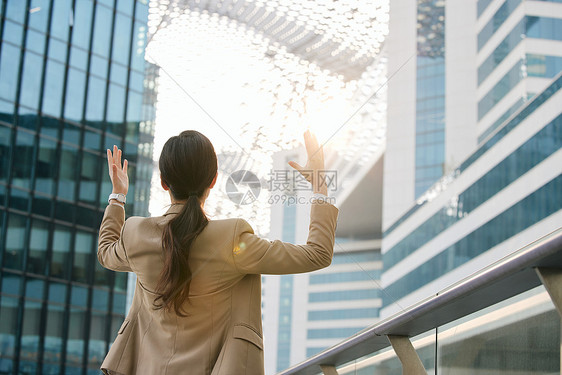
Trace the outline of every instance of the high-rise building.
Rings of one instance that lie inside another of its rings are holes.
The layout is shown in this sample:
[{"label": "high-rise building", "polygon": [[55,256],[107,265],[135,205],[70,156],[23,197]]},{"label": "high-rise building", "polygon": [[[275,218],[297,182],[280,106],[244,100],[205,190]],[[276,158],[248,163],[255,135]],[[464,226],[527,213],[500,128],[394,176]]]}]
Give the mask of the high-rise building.
[{"label": "high-rise building", "polygon": [[97,233],[111,188],[105,154],[107,148],[119,144],[129,162],[130,187],[126,213],[147,215],[151,170],[156,68],[145,63],[144,55],[147,27],[148,5],[146,0],[2,0],[0,8],[0,289],[0,374],[98,374],[100,365],[124,318],[126,307],[127,274],[104,270],[97,261]]},{"label": "high-rise building", "polygon": [[[262,277],[262,298],[266,373],[272,374],[285,369],[333,345],[377,321],[382,303],[380,280],[382,265],[380,250],[380,227],[382,192],[382,152],[378,152],[379,158],[366,166],[366,176],[350,186],[355,194],[336,204],[340,211],[336,242],[332,264],[328,268],[303,274]],[[307,241],[310,207],[310,185],[298,183],[298,172],[289,170],[285,167],[289,160],[301,160],[305,158],[304,149],[276,153],[274,157],[272,181],[268,193],[273,203],[270,238],[303,245]],[[341,178],[342,169],[327,170],[333,178]],[[331,198],[341,197],[343,190],[333,191],[329,188]],[[366,201],[364,193],[368,193],[372,196]],[[330,184],[335,184],[336,180],[330,178]]]},{"label": "high-rise building", "polygon": [[[384,172],[383,229],[382,255],[384,267],[382,282],[384,289],[382,316],[387,316],[426,297],[559,227],[562,220],[562,153],[562,94],[560,90],[562,65],[562,4],[557,1],[509,0],[448,1],[420,0],[413,2],[391,3],[389,37],[387,43],[390,73],[411,57],[416,55],[388,85],[388,122]],[[428,164],[432,167],[427,179],[419,179]]]}]

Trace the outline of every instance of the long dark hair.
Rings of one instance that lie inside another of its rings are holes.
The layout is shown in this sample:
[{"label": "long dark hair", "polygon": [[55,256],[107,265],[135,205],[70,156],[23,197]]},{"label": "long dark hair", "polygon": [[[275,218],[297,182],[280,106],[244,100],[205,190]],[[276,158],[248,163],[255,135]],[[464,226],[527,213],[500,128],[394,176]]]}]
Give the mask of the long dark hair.
[{"label": "long dark hair", "polygon": [[202,209],[200,199],[215,178],[217,171],[217,156],[209,139],[199,132],[193,130],[184,131],[178,136],[171,137],[164,145],[159,161],[159,165],[162,181],[167,185],[176,201],[185,201],[182,210],[166,224],[162,237],[162,241],[164,256],[164,265],[155,292],[160,295],[154,300],[154,308],[172,311],[181,316],[185,316],[182,306],[188,299],[189,289],[192,276],[188,261],[191,246],[194,240],[208,224],[208,219]]}]

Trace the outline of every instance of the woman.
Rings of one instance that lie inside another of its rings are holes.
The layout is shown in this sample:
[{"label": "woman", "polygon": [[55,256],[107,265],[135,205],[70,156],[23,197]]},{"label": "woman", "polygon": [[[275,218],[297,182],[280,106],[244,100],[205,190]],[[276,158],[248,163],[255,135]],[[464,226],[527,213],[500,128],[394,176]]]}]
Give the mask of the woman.
[{"label": "woman", "polygon": [[[312,200],[308,244],[298,245],[263,239],[255,235],[251,227],[244,219],[208,220],[203,210],[205,201],[217,179],[217,159],[212,144],[205,136],[195,131],[185,131],[166,142],[159,160],[162,187],[169,192],[172,204],[164,216],[147,218],[131,217],[125,221],[124,202],[128,189],[127,160],[121,166],[121,149],[107,150],[109,172],[113,187],[99,233],[98,259],[103,266],[112,270],[136,272],[137,280],[132,306],[101,368],[105,374],[264,374],[261,314],[261,274],[283,274],[307,272],[323,268],[331,264],[338,209],[322,199]],[[289,163],[311,182],[315,195],[326,196],[326,188],[318,174],[324,167],[323,152],[316,139],[310,132],[305,132],[305,140],[308,156],[307,166],[303,167],[294,162]]]}]

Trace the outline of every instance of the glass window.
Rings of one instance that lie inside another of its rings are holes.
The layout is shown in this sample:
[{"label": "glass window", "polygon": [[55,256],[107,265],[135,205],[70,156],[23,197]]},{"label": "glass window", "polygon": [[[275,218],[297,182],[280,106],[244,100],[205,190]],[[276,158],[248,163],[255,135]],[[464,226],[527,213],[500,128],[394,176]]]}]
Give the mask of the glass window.
[{"label": "glass window", "polygon": [[122,293],[120,292],[114,291],[113,298],[113,304],[112,309],[114,313],[121,314],[125,314],[126,312],[126,293]]},{"label": "glass window", "polygon": [[113,82],[121,85],[122,86],[126,86],[127,84],[127,68],[119,63],[111,62],[110,80]]},{"label": "glass window", "polygon": [[14,109],[14,103],[10,102],[0,99],[0,121],[3,121],[7,123],[12,123],[14,119],[13,115]]},{"label": "glass window", "polygon": [[67,54],[68,45],[65,43],[51,37],[49,41],[48,52],[48,58],[56,60],[62,63],[65,63]]},{"label": "glass window", "polygon": [[527,17],[527,37],[532,38],[536,38],[558,40],[562,40],[562,36],[560,30],[562,27],[562,19],[541,17]]},{"label": "glass window", "polygon": [[374,307],[372,308],[366,308],[344,309],[330,310],[308,311],[308,320],[312,321],[319,320],[330,320],[353,319],[376,318],[379,314],[379,309]]},{"label": "glass window", "polygon": [[20,104],[24,105],[29,108],[36,110],[38,109],[41,81],[43,66],[43,60],[42,56],[36,54],[26,50],[24,57],[24,61],[20,99]]},{"label": "glass window", "polygon": [[18,116],[16,124],[17,126],[33,130],[36,130],[38,126],[39,118],[37,109],[31,109],[24,106],[18,106]]},{"label": "glass window", "polygon": [[50,282],[49,286],[48,297],[49,302],[56,302],[61,304],[65,304],[66,300],[67,285],[63,283],[54,282]]},{"label": "glass window", "polygon": [[105,97],[106,83],[105,81],[94,76],[90,76],[89,79],[88,93],[86,113],[86,120],[89,121],[90,125],[97,127],[101,127],[101,123],[100,123],[103,119],[104,115]]},{"label": "glass window", "polygon": [[108,63],[109,65],[108,59],[95,55],[91,55],[90,74],[96,75],[98,77],[104,79],[102,80],[106,80],[108,76]]},{"label": "glass window", "polygon": [[380,261],[381,257],[380,251],[376,250],[369,251],[363,251],[359,252],[347,251],[340,253],[335,253],[331,264],[357,263],[369,262]]},{"label": "glass window", "polygon": [[100,150],[101,140],[101,134],[97,132],[88,130],[86,130],[84,134],[84,147],[85,149],[89,149],[94,151],[98,151]]},{"label": "glass window", "polygon": [[0,319],[0,356],[13,357],[16,340],[16,332],[18,324],[17,324],[19,315],[18,310],[18,299],[5,296],[0,297],[0,315],[3,319]]},{"label": "glass window", "polygon": [[112,59],[124,65],[128,65],[129,55],[131,47],[132,19],[117,12],[115,20],[115,26],[112,50]]},{"label": "glass window", "polygon": [[54,117],[60,117],[61,115],[62,96],[65,76],[65,69],[63,64],[48,59],[46,69],[46,77],[43,96],[43,107],[42,112],[43,112]]},{"label": "glass window", "polygon": [[135,14],[135,18],[145,23],[148,19],[148,0],[138,0],[136,1]]},{"label": "glass window", "polygon": [[[47,249],[49,236],[49,223],[43,220],[33,219],[30,231],[30,235],[29,254],[27,262],[27,271],[32,273],[43,274],[45,270]],[[36,298],[42,298],[41,296]]]},{"label": "glass window", "polygon": [[37,215],[48,217],[50,217],[52,212],[53,206],[53,200],[51,196],[44,196],[38,193],[33,197],[31,212]]},{"label": "glass window", "polygon": [[81,121],[83,112],[85,91],[86,75],[84,72],[71,68],[70,68],[68,72],[67,86],[65,107],[64,116],[67,119],[79,122]]},{"label": "glass window", "polygon": [[117,0],[117,10],[126,14],[132,16],[133,10],[133,6],[134,0]]},{"label": "glass window", "polygon": [[521,0],[506,0],[503,4],[496,12],[493,16],[478,34],[478,50],[480,50],[495,33],[504,22],[513,12],[517,8],[521,2]]},{"label": "glass window", "polygon": [[88,280],[88,265],[91,264],[93,249],[92,247],[93,243],[93,234],[79,230],[78,230],[75,237],[74,256],[74,261],[72,277],[74,281],[82,282],[86,283]]},{"label": "glass window", "polygon": [[67,222],[73,222],[75,215],[76,211],[76,207],[73,203],[61,201],[57,200],[55,206],[55,219]]},{"label": "glass window", "polygon": [[42,300],[44,299],[43,295],[45,288],[45,281],[40,279],[32,278],[28,278],[26,282],[25,293],[25,297],[29,299],[33,299]]},{"label": "glass window", "polygon": [[3,294],[17,295],[21,295],[22,291],[22,282],[23,278],[19,274],[15,274],[4,272],[2,276],[2,288],[1,290]]},{"label": "glass window", "polygon": [[111,83],[109,87],[108,99],[107,118],[107,122],[119,124],[123,123],[124,118],[125,102],[125,87],[115,84]]},{"label": "glass window", "polygon": [[106,290],[95,288],[93,288],[92,304],[92,308],[98,310],[103,311],[108,311],[109,292]]},{"label": "glass window", "polygon": [[15,150],[15,155],[17,155],[18,162],[13,164],[13,169],[12,184],[26,189],[30,189],[31,177],[33,162],[33,151],[35,138],[34,134],[24,130],[25,129],[17,129],[16,143]]},{"label": "glass window", "polygon": [[2,36],[2,40],[8,41],[18,46],[22,47],[23,29],[24,29],[22,25],[18,23],[13,22],[7,19],[4,22],[4,28]]},{"label": "glass window", "polygon": [[127,291],[127,287],[128,273],[124,272],[119,272],[115,273],[115,281],[114,290],[116,291],[125,293]]},{"label": "glass window", "polygon": [[47,304],[47,312],[45,332],[44,347],[43,360],[50,362],[56,362],[60,361],[63,341],[62,336],[63,338],[64,309],[63,305],[53,304]]},{"label": "glass window", "polygon": [[135,123],[136,126],[142,119],[142,94],[137,93],[132,91],[131,90],[128,94],[127,116],[126,121],[128,122]]},{"label": "glass window", "polygon": [[[389,296],[395,299],[401,298],[423,285],[428,283],[493,247],[557,211],[562,207],[562,195],[556,194],[562,190],[562,176],[558,176],[539,189],[488,222],[461,239],[415,269],[386,288],[387,293],[383,294],[383,305],[390,303]],[[550,202],[547,206],[542,202]],[[561,115],[558,120],[562,121]]]},{"label": "glass window", "polygon": [[7,2],[5,15],[6,17],[22,24],[25,22],[26,10],[26,3],[27,2],[23,1],[12,0]]},{"label": "glass window", "polygon": [[479,18],[480,16],[493,0],[478,0],[477,7],[477,14]]},{"label": "glass window", "polygon": [[[51,35],[64,41],[68,41],[68,33],[72,15],[71,11],[72,7],[72,0],[53,0],[53,7],[51,25]],[[85,1],[80,1],[77,3],[81,3]],[[79,27],[78,25],[75,26]]]},{"label": "glass window", "polygon": [[130,89],[137,91],[139,93],[143,93],[144,87],[144,74],[131,70],[130,73],[130,81],[129,85]]},{"label": "glass window", "polygon": [[323,302],[336,301],[359,300],[364,300],[380,298],[380,294],[381,294],[379,289],[359,289],[355,290],[334,291],[324,292],[315,292],[309,293],[309,302]]},{"label": "glass window", "polygon": [[85,307],[87,306],[88,293],[88,289],[84,287],[73,285],[71,288],[71,299],[70,303],[74,306]]},{"label": "glass window", "polygon": [[133,43],[131,44],[132,48],[132,56],[131,67],[136,70],[140,72],[144,72],[145,63],[144,56],[147,29],[146,24],[139,22],[135,22],[134,25]]},{"label": "glass window", "polygon": [[[102,267],[98,261],[97,262],[97,258],[94,264],[95,271],[94,276],[94,284],[97,286],[104,286],[109,287],[111,283],[110,278],[111,276],[114,272],[111,271]],[[107,196],[106,198],[106,203],[107,201]]]},{"label": "glass window", "polygon": [[76,170],[77,148],[69,145],[64,144],[62,148],[59,170],[58,196],[67,200],[74,201],[77,176]]},{"label": "glass window", "polygon": [[85,322],[86,314],[86,310],[75,308],[70,309],[70,318],[68,322],[68,338],[66,352],[66,363],[72,364],[81,365],[84,353]]},{"label": "glass window", "polygon": [[113,8],[115,0],[98,0],[98,3],[100,3],[106,6],[106,7]]},{"label": "glass window", "polygon": [[38,30],[42,32],[42,33],[46,33],[51,1],[49,0],[31,0],[29,8],[29,13],[28,26]]},{"label": "glass window", "polygon": [[67,142],[68,143],[77,145],[79,144],[80,134],[80,128],[78,128],[78,126],[71,123],[65,123],[64,125],[63,136],[63,141]]},{"label": "glass window", "polygon": [[37,53],[43,55],[45,52],[46,34],[30,29],[28,29],[26,36],[26,49]]},{"label": "glass window", "polygon": [[81,47],[86,50],[89,50],[92,17],[93,11],[93,2],[90,0],[83,0],[75,2],[74,17],[72,37],[72,44]]},{"label": "glass window", "polygon": [[39,152],[37,156],[37,163],[35,185],[35,190],[47,194],[52,195],[54,191],[57,159],[56,154],[57,143],[53,140],[41,137],[39,141]]},{"label": "glass window", "polygon": [[2,49],[0,57],[0,97],[4,98],[15,103],[15,99],[17,87],[17,82],[20,60],[20,49],[7,43],[2,43]]},{"label": "glass window", "polygon": [[346,327],[344,328],[335,328],[313,329],[309,329],[307,332],[307,339],[326,339],[345,338],[349,337],[365,328],[366,327]]},{"label": "glass window", "polygon": [[10,213],[8,216],[7,231],[5,240],[4,263],[4,267],[15,269],[22,269],[23,265],[23,257],[26,239],[26,226],[27,222],[26,217],[18,214]]},{"label": "glass window", "polygon": [[373,270],[365,270],[346,272],[333,273],[317,274],[310,275],[310,284],[336,283],[345,282],[359,281],[376,280],[380,279],[381,269]]},{"label": "glass window", "polygon": [[[5,205],[6,193],[6,185],[2,184],[0,184],[0,206],[4,206]],[[4,215],[2,214],[0,214],[0,229],[2,224],[3,226],[4,220]]]},{"label": "glass window", "polygon": [[95,20],[92,51],[97,54],[106,58],[109,58],[109,50],[111,38],[112,24],[113,18],[113,14],[112,10],[104,6],[98,5],[97,4],[96,9]]},{"label": "glass window", "polygon": [[10,193],[10,207],[16,209],[23,211],[28,211],[31,199],[29,191],[25,190],[25,191],[18,188],[14,186]]},{"label": "glass window", "polygon": [[40,327],[41,303],[33,301],[26,300],[24,304],[22,335],[21,340],[20,359],[25,360],[38,360],[37,356],[39,347]]},{"label": "glass window", "polygon": [[79,199],[86,202],[95,203],[96,200],[97,182],[99,175],[99,167],[103,161],[99,159],[98,155],[94,154],[85,151],[84,150],[82,160],[81,177]]},{"label": "glass window", "polygon": [[50,137],[54,139],[58,138],[58,131],[60,127],[60,120],[57,118],[55,118],[47,116],[43,116],[42,119],[42,125],[40,131],[40,135]]},{"label": "glass window", "polygon": [[88,59],[88,52],[84,50],[81,48],[74,46],[71,47],[70,56],[70,60],[69,62],[70,66],[77,68],[83,71],[87,71]]},{"label": "glass window", "polygon": [[0,181],[5,183],[7,178],[9,165],[11,144],[11,129],[7,127],[0,126]]},{"label": "glass window", "polygon": [[[52,256],[50,265],[51,271],[51,276],[62,278],[68,278],[68,263],[71,244],[71,230],[67,227],[59,225],[56,225],[53,237],[52,252]],[[51,288],[49,298],[52,299],[51,294]]]},{"label": "glass window", "polygon": [[88,352],[88,361],[90,365],[96,366],[100,366],[106,354],[106,338],[105,340],[106,324],[107,319],[105,313],[101,313],[96,311],[92,311],[90,323],[90,330]]}]

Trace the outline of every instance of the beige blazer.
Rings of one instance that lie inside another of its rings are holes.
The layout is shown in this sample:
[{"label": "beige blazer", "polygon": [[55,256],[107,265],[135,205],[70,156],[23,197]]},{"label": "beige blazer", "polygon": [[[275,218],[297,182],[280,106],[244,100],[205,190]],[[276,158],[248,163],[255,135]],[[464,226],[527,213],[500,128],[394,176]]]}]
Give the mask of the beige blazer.
[{"label": "beige blazer", "polygon": [[125,221],[124,210],[112,204],[106,208],[99,234],[98,258],[101,265],[111,270],[133,272],[138,276],[132,305],[101,367],[105,374],[210,374],[214,375],[263,374],[264,368],[261,309],[261,274],[287,274],[313,271],[329,266],[332,259],[338,211],[336,207],[328,203],[314,202],[311,206],[309,234],[306,245],[294,245],[277,240],[271,241],[258,237],[244,219],[211,220],[192,245],[189,262],[192,273],[189,301],[184,308],[190,315],[184,318],[173,313],[153,309],[154,292],[163,264],[161,238],[164,225],[182,208],[174,204],[163,216],[150,218],[132,217]]}]

